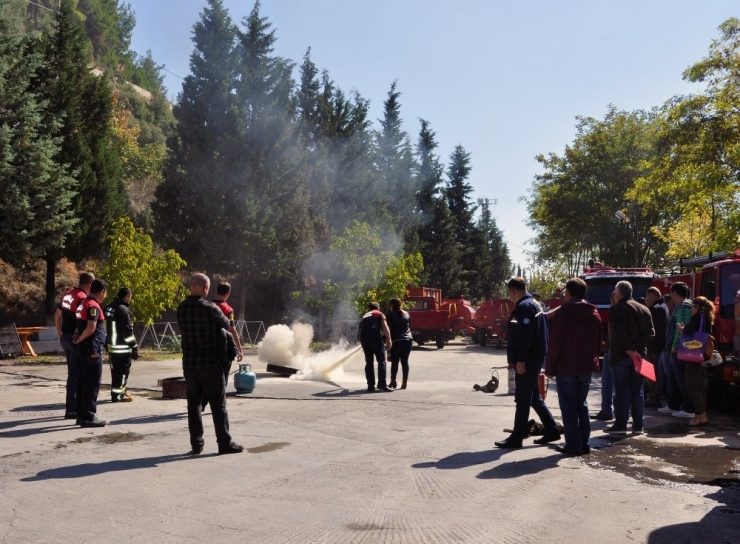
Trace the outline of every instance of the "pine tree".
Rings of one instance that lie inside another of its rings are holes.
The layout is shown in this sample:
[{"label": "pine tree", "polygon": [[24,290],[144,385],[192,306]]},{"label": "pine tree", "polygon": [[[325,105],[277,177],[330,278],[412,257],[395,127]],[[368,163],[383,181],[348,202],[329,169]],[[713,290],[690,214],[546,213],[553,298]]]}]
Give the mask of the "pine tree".
[{"label": "pine tree", "polygon": [[475,274],[471,277],[470,288],[470,295],[473,300],[487,300],[504,293],[503,282],[510,276],[511,264],[507,246],[503,239],[503,235],[491,213],[489,202],[485,199],[481,206],[481,216],[474,231],[473,242],[474,252],[473,259]]},{"label": "pine tree", "polygon": [[471,171],[470,162],[470,156],[461,145],[457,145],[451,155],[447,173],[448,181],[445,190],[445,195],[451,215],[456,219],[456,238],[462,249],[460,256],[463,270],[466,293],[467,294],[468,284],[476,273],[475,266],[475,251],[474,247],[475,225],[473,218],[476,208],[469,200],[469,196],[473,189],[468,180]]},{"label": "pine tree", "polygon": [[0,191],[4,196],[0,204],[0,259],[17,266],[28,264],[51,253],[59,253],[76,221],[71,207],[75,182],[67,173],[65,167],[56,160],[60,151],[60,138],[52,136],[60,128],[57,119],[47,119],[44,113],[47,103],[39,94],[34,84],[43,60],[43,52],[36,38],[13,32],[0,14]]},{"label": "pine tree", "polygon": [[224,187],[233,170],[235,141],[238,137],[233,97],[235,72],[234,53],[236,30],[221,0],[209,0],[193,30],[194,49],[190,59],[190,73],[185,79],[174,112],[177,122],[176,133],[169,143],[171,151],[165,174],[165,181],[157,188],[156,199],[152,206],[156,223],[155,229],[160,241],[179,252],[192,267],[210,272],[223,269],[229,257],[229,247],[232,230],[238,227],[237,217],[225,215],[224,201],[235,196]]},{"label": "pine tree", "polygon": [[375,136],[377,149],[376,169],[383,183],[377,187],[374,193],[379,204],[377,211],[381,219],[397,226],[396,233],[407,238],[411,229],[415,226],[416,187],[414,174],[415,168],[412,150],[407,133],[402,128],[399,98],[401,94],[397,89],[397,82],[394,81],[384,102],[384,116],[379,121],[381,125]]}]

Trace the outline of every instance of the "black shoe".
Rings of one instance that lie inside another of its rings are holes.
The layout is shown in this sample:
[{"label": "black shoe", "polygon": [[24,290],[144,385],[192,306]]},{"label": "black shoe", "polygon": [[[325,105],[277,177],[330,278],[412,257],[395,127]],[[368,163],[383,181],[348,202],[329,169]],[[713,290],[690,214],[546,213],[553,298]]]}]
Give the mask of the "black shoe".
[{"label": "black shoe", "polygon": [[233,442],[223,447],[219,447],[218,452],[219,455],[226,454],[230,454],[241,453],[244,449],[244,447]]},{"label": "black shoe", "polygon": [[96,418],[92,420],[78,420],[80,426],[84,428],[89,427],[102,427],[106,426],[107,422]]},{"label": "black shoe", "polygon": [[508,449],[514,449],[522,447],[522,441],[511,437],[511,436],[504,440],[495,442],[495,446],[499,448]]},{"label": "black shoe", "polygon": [[617,435],[626,435],[627,433],[627,429],[625,428],[616,428],[613,424],[612,426],[606,427],[602,430],[607,433]]},{"label": "black shoe", "polygon": [[76,412],[65,412],[64,419],[77,419],[77,415]]},{"label": "black shoe", "polygon": [[[575,452],[569,449],[564,445],[557,445],[553,448],[560,453],[567,456],[579,456],[584,454],[586,452]],[[589,448],[589,452],[590,454],[590,450]]]},{"label": "black shoe", "polygon": [[561,435],[556,432],[546,432],[542,437],[533,441],[535,444],[542,445],[552,442],[557,441],[561,439]]},{"label": "black shoe", "polygon": [[384,385],[385,386],[380,386],[376,389],[379,391],[386,392],[392,392],[393,390]]},{"label": "black shoe", "polygon": [[582,453],[585,455],[587,455],[591,453],[591,447],[589,446],[587,446],[583,448]]},{"label": "black shoe", "polygon": [[198,446],[194,446],[191,451],[190,454],[193,455],[198,455],[202,453],[203,451],[204,446],[202,445]]},{"label": "black shoe", "polygon": [[592,419],[604,421],[609,421],[614,419],[613,414],[605,412],[602,410],[595,415],[590,417],[592,418]]},{"label": "black shoe", "polygon": [[116,395],[111,397],[111,402],[114,403],[120,402],[121,400],[120,396]]},{"label": "black shoe", "polygon": [[376,390],[374,386],[371,386],[367,388],[367,392],[374,392]]}]

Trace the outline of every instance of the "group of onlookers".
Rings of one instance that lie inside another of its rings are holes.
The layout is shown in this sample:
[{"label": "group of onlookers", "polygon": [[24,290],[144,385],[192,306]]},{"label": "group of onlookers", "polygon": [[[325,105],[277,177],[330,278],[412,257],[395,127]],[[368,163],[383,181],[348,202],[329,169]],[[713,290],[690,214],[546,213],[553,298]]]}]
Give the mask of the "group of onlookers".
[{"label": "group of onlookers", "polygon": [[[643,434],[644,407],[656,407],[659,413],[687,419],[686,425],[697,426],[707,423],[706,369],[704,365],[680,360],[677,354],[680,336],[700,331],[710,333],[714,318],[714,305],[704,297],[689,298],[689,287],[681,281],[672,285],[670,295],[664,298],[656,287],[649,288],[644,302],[633,299],[633,286],[627,281],[618,281],[611,296],[608,326],[608,348],[602,360],[602,410],[593,419],[613,422],[604,432],[617,435],[627,435],[630,416],[632,434]],[[527,423],[531,406],[544,424],[544,435],[534,443],[543,444],[560,440],[561,434],[536,384],[543,366],[547,376],[556,380],[565,444],[556,446],[556,450],[567,455],[582,455],[590,452],[589,440],[591,427],[587,399],[593,372],[598,369],[602,340],[602,323],[596,307],[586,301],[587,285],[582,279],[574,278],[566,282],[564,304],[545,313],[528,292],[524,278],[515,277],[508,282],[509,297],[517,304],[509,320],[507,358],[516,371],[516,413],[513,431],[507,439],[494,443],[499,448],[520,448],[528,434]],[[655,381],[647,380],[641,372],[644,358],[655,365]]]}]

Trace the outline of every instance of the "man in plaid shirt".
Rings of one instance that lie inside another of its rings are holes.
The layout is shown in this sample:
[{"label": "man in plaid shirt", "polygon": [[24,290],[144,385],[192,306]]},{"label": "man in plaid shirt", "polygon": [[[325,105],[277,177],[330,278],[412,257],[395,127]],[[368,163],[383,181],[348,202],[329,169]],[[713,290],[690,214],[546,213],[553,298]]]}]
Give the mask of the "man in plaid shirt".
[{"label": "man in plaid shirt", "polygon": [[229,321],[215,304],[206,300],[210,285],[210,279],[205,274],[197,273],[191,277],[190,288],[191,294],[178,306],[177,317],[181,333],[183,357],[183,369],[187,390],[188,424],[193,455],[201,454],[204,445],[201,409],[201,399],[206,399],[210,403],[217,441],[219,454],[239,453],[243,451],[243,446],[234,443],[230,436],[225,394],[226,383],[218,355],[218,337],[221,329],[228,329],[230,325]]}]

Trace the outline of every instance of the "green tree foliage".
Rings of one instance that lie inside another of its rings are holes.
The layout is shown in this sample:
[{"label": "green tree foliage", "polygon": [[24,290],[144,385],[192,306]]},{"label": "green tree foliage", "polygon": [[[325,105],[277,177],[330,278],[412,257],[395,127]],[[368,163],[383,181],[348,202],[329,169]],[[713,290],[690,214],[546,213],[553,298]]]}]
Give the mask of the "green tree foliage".
[{"label": "green tree foliage", "polygon": [[369,302],[377,301],[386,306],[391,298],[396,297],[402,298],[408,285],[418,284],[418,275],[423,268],[423,260],[420,253],[398,255],[393,251],[386,248],[379,228],[365,223],[355,222],[333,241],[331,248],[337,263],[342,267],[341,279],[337,281],[342,298],[351,300],[359,316],[366,311]]},{"label": "green tree foliage", "polygon": [[443,173],[444,169],[434,151],[438,147],[435,134],[427,121],[421,119],[421,127],[418,139],[416,159],[418,163],[418,182],[419,189],[417,193],[418,219],[419,226],[417,232],[418,242],[425,266],[420,275],[421,284],[440,288],[446,294],[461,293],[464,287],[462,263],[460,257],[463,247],[456,237],[457,224],[449,209],[446,199],[442,193]]},{"label": "green tree foliage", "polygon": [[[737,233],[740,228],[740,215],[737,196],[740,185],[740,132],[738,128],[740,105],[740,20],[731,17],[719,27],[721,38],[712,42],[708,56],[688,68],[683,74],[686,81],[707,83],[705,91],[695,95],[674,97],[661,110],[657,120],[656,153],[649,162],[646,173],[628,195],[639,200],[647,209],[658,211],[660,219],[655,232],[671,245],[670,255],[687,257],[693,254],[734,248],[737,244]],[[696,228],[706,223],[705,228]]]},{"label": "green tree foliage", "polygon": [[[576,138],[572,144],[567,146],[562,156],[551,153],[546,157],[541,155],[537,157],[545,172],[536,176],[529,197],[526,201],[530,216],[528,223],[535,231],[536,259],[539,263],[565,258],[570,274],[576,274],[591,257],[617,268],[634,266],[635,233],[635,203],[626,194],[635,186],[636,180],[646,174],[648,161],[654,152],[654,114],[640,111],[626,112],[610,107],[603,121],[590,118],[578,118]],[[656,210],[644,208],[639,210],[638,264],[651,263],[665,253],[665,244],[660,241],[650,227],[658,223]],[[619,210],[624,212],[634,220],[629,225],[620,221],[614,215]]]},{"label": "green tree foliage", "polygon": [[380,129],[375,132],[376,154],[376,169],[381,182],[378,186],[380,193],[377,198],[380,204],[379,210],[388,214],[387,218],[382,218],[396,224],[400,233],[405,237],[409,236],[411,229],[415,227],[416,188],[415,165],[412,148],[407,133],[402,130],[402,122],[399,99],[401,94],[397,89],[397,82],[394,81],[384,102],[384,115],[380,121]]},{"label": "green tree foliage", "polygon": [[503,235],[491,213],[489,201],[485,199],[481,205],[481,215],[474,232],[473,243],[473,261],[472,276],[470,280],[470,296],[472,300],[479,301],[504,296],[506,292],[504,285],[505,280],[509,279],[512,265]]},{"label": "green tree foliage", "polygon": [[57,161],[60,151],[60,138],[55,136],[59,128],[59,122],[54,118],[48,119],[44,112],[48,102],[40,94],[35,82],[43,61],[43,53],[36,38],[12,30],[0,10],[0,191],[3,195],[0,205],[0,259],[17,266],[27,265],[49,254],[59,253],[65,245],[65,241],[77,221],[71,207],[76,182],[68,174],[64,165]]},{"label": "green tree foliage", "polygon": [[179,302],[188,294],[178,274],[187,263],[173,250],[162,251],[155,248],[152,239],[141,229],[137,229],[129,218],[121,218],[114,223],[109,239],[110,245],[110,257],[98,274],[109,283],[111,297],[122,287],[130,287],[134,294],[131,307],[135,320],[151,324],[167,310],[176,308]]},{"label": "green tree foliage", "polygon": [[67,238],[63,248],[50,249],[46,254],[47,268],[47,308],[53,309],[55,261],[64,256],[78,262],[86,258],[101,256],[104,251],[108,229],[114,220],[122,216],[125,210],[125,196],[121,173],[121,162],[112,140],[111,114],[112,110],[111,90],[105,79],[93,76],[87,66],[89,60],[84,33],[76,21],[71,0],[62,0],[56,29],[45,36],[45,62],[36,83],[48,105],[46,109],[47,122],[61,118],[61,123],[54,136],[60,138],[61,148],[57,161],[68,166],[77,183],[72,208],[78,221],[73,231]]},{"label": "green tree foliage", "polygon": [[455,237],[461,248],[460,259],[463,271],[461,278],[462,286],[462,292],[451,292],[450,295],[465,294],[470,294],[470,286],[477,272],[475,268],[475,245],[476,238],[482,239],[477,232],[475,222],[473,217],[477,208],[469,199],[473,189],[468,180],[471,172],[470,155],[461,145],[457,145],[451,154],[447,174],[448,179],[444,192],[451,216],[455,218]]}]

